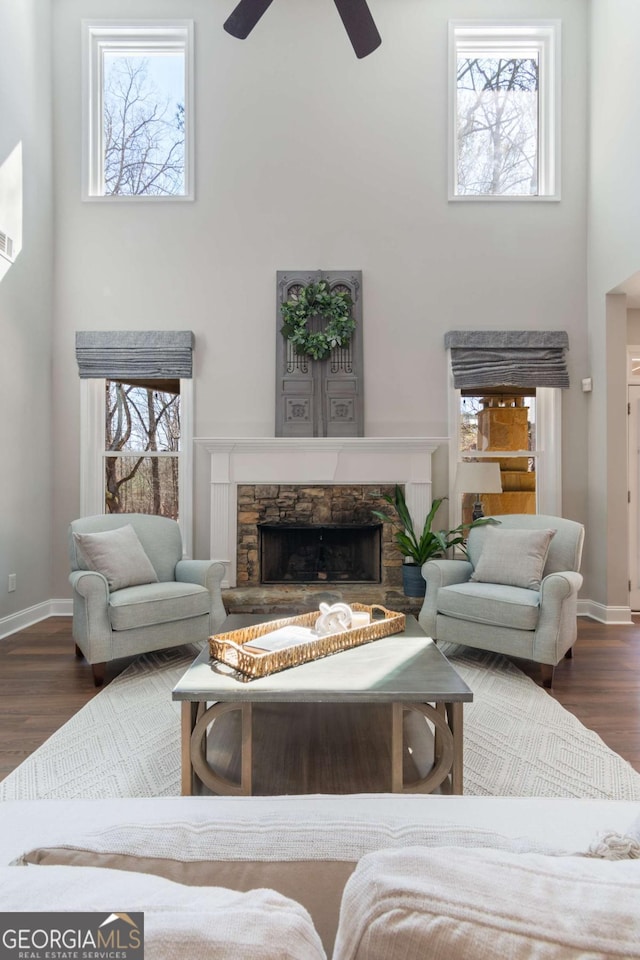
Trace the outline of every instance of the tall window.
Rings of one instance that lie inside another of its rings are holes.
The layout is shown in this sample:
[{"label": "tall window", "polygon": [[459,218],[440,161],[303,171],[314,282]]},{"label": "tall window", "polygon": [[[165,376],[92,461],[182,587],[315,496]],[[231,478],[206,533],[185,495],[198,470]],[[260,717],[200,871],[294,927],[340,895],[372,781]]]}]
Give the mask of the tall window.
[{"label": "tall window", "polygon": [[557,388],[482,388],[459,390],[452,387],[450,393],[450,417],[452,442],[449,449],[450,492],[450,526],[471,518],[476,497],[460,494],[457,488],[458,463],[468,460],[479,462],[499,461],[502,493],[473,490],[479,496],[485,513],[538,513],[562,516],[562,462],[561,390]]},{"label": "tall window", "polygon": [[192,157],[192,22],[182,21],[177,23],[84,23],[84,78],[85,198],[193,199]]},{"label": "tall window", "polygon": [[452,90],[450,199],[558,199],[559,37],[559,22],[534,25],[451,22],[450,27],[451,86]]},{"label": "tall window", "polygon": [[180,524],[185,555],[192,556],[192,483],[193,379],[186,378],[171,382],[159,381],[151,387],[140,387],[140,381],[96,378],[81,379],[81,429],[80,516],[87,516],[112,512],[133,512],[156,513],[176,518]]},{"label": "tall window", "polygon": [[503,491],[486,493],[482,490],[462,494],[460,506],[462,521],[471,521],[476,497],[480,497],[485,514],[536,513],[536,463],[538,456],[536,437],[536,389],[520,390],[513,388],[499,388],[491,390],[460,390],[459,435],[459,455],[461,460],[498,463],[500,468],[500,485]]},{"label": "tall window", "polygon": [[147,513],[179,519],[179,461],[181,433],[180,382],[158,381],[154,386],[106,379],[104,457],[104,479],[105,513]]}]

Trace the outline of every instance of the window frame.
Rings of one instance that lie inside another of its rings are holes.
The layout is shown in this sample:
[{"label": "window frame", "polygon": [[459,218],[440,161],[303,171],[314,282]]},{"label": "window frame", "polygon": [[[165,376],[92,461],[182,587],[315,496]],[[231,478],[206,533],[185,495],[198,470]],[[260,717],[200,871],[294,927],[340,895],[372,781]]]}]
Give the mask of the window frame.
[{"label": "window frame", "polygon": [[[105,394],[106,378],[86,378],[80,380],[80,516],[106,515],[104,462],[105,452]],[[194,401],[193,378],[180,378],[180,450],[177,454],[179,466],[178,478],[179,486],[179,514],[178,518],[183,544],[183,557],[193,556],[193,441]]]},{"label": "window frame", "polygon": [[[549,388],[537,387],[536,392],[536,449],[527,451],[525,455],[536,458],[536,514],[562,516],[562,389],[557,387]],[[459,447],[461,391],[454,387],[451,367],[450,350],[448,350],[449,378],[449,524],[451,529],[461,523],[462,514],[461,505],[456,495],[455,483],[457,465],[462,458]],[[501,456],[515,456],[519,452],[511,451],[504,452],[494,451],[483,453],[475,450],[471,459],[479,460]]]},{"label": "window frame", "polygon": [[[81,25],[82,37],[82,200],[87,201],[110,202],[188,202],[195,200],[194,179],[194,83],[193,50],[194,20],[117,20],[103,21],[83,20]],[[104,193],[103,163],[104,159],[102,118],[103,82],[102,52],[106,49],[112,51],[138,49],[142,46],[158,51],[182,49],[184,53],[185,83],[185,154],[184,173],[185,193],[177,195],[116,195]]]},{"label": "window frame", "polygon": [[[454,202],[551,202],[561,200],[560,180],[561,166],[560,146],[561,86],[561,20],[529,20],[449,20],[448,84],[449,98],[449,115],[448,200]],[[469,50],[484,47],[489,51],[501,46],[510,47],[521,46],[525,49],[536,48],[539,54],[538,129],[538,193],[525,195],[479,194],[457,194],[457,60],[459,51],[465,44]]]}]

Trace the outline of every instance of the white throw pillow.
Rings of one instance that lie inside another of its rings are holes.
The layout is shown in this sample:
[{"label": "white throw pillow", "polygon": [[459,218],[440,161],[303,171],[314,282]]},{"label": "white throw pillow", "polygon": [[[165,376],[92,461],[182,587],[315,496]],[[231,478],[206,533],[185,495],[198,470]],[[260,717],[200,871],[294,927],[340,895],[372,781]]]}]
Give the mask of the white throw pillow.
[{"label": "white throw pillow", "polygon": [[535,530],[515,529],[497,529],[490,526],[485,529],[481,554],[470,579],[474,581],[502,584],[536,590],[540,589],[543,572],[551,541],[556,531],[552,529]]},{"label": "white throw pillow", "polygon": [[160,877],[116,870],[68,866],[24,867],[0,867],[0,884],[3,911],[76,912],[133,913],[144,912],[144,936],[145,956],[158,960],[228,960],[235,957],[245,960],[326,960],[326,955],[307,911],[296,902],[268,889],[256,889],[244,894],[219,887],[187,887]]},{"label": "white throw pillow", "polygon": [[73,533],[74,540],[83,558],[91,570],[101,573],[107,579],[110,590],[114,591],[130,586],[158,582],[158,577],[132,525],[128,524],[113,530],[88,534]]},{"label": "white throw pillow", "polygon": [[392,956],[408,960],[476,960],[505,957],[515,960],[580,960],[586,958],[640,958],[640,866],[637,861],[609,861],[577,857],[550,856],[493,850],[414,849],[410,850],[384,850],[365,856],[345,887],[333,960],[389,960]]}]

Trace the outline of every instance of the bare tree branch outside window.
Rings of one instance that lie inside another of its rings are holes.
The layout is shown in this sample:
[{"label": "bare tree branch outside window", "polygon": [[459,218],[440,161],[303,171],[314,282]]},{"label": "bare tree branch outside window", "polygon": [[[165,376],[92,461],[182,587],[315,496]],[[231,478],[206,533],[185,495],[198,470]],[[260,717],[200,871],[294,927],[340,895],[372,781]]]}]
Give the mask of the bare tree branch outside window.
[{"label": "bare tree branch outside window", "polygon": [[185,194],[185,153],[184,86],[176,90],[175,65],[169,62],[173,55],[151,57],[114,55],[104,57],[105,71],[103,96],[104,166],[104,195],[140,195],[165,196]]},{"label": "bare tree branch outside window", "polygon": [[488,57],[458,58],[457,68],[457,195],[534,195],[538,194],[538,106],[539,72],[537,57],[510,58]]},{"label": "bare tree branch outside window", "polygon": [[178,457],[180,446],[180,395],[168,390],[156,389],[113,380],[106,381],[105,466],[105,502],[107,511],[111,513],[140,512],[178,518]]}]

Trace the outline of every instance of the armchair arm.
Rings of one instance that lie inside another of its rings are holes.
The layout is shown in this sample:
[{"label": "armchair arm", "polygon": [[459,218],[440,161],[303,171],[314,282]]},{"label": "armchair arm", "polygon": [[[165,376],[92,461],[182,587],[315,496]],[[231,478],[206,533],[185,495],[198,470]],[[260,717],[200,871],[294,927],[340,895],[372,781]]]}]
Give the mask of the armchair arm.
[{"label": "armchair arm", "polygon": [[105,577],[98,572],[85,570],[77,570],[70,573],[69,580],[73,590],[88,601],[92,601],[96,600],[106,604],[108,602],[109,592],[108,583]]},{"label": "armchair arm", "polygon": [[195,583],[207,588],[211,596],[210,613],[210,628],[212,633],[219,628],[227,614],[222,600],[221,585],[225,572],[225,567],[223,563],[206,560],[197,560],[185,559],[177,562],[175,570],[175,577],[177,582]]},{"label": "armchair arm", "polygon": [[422,574],[428,585],[432,583],[434,588],[447,586],[457,583],[466,582],[470,577],[473,570],[472,564],[468,561],[460,560],[434,559],[426,562],[422,567]]},{"label": "armchair arm", "polygon": [[554,665],[558,663],[577,638],[577,595],[583,581],[582,575],[574,570],[551,573],[542,580],[540,594],[540,615],[534,637],[534,659],[539,662]]},{"label": "armchair arm", "polygon": [[73,589],[73,603],[74,607],[72,631],[74,641],[82,651],[89,663],[99,663],[111,658],[111,625],[109,615],[109,590],[106,578],[101,573],[85,570],[77,570],[70,573],[69,580]]},{"label": "armchair arm", "polygon": [[583,582],[583,578],[580,573],[573,571],[565,571],[561,572],[556,572],[544,577],[541,583],[541,606],[544,604],[553,600],[562,601],[573,595],[577,594]]},{"label": "armchair arm", "polygon": [[467,582],[473,570],[473,566],[469,561],[457,560],[436,559],[427,561],[422,567],[422,574],[426,582],[426,588],[425,599],[418,618],[420,624],[429,636],[435,636],[437,610],[437,595],[438,589],[456,583]]}]

